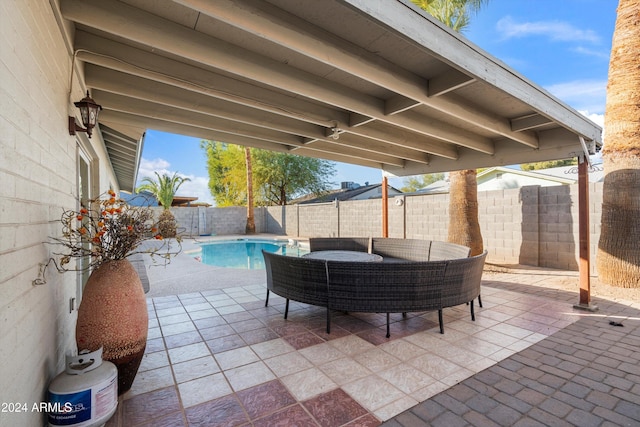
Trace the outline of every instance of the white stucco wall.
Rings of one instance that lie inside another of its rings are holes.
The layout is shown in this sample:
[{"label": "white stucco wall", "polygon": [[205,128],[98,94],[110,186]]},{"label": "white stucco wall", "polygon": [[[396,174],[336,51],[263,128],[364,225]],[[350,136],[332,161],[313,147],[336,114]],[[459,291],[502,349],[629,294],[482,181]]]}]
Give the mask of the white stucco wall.
[{"label": "white stucco wall", "polygon": [[[45,400],[49,381],[63,369],[65,352],[75,352],[75,335],[76,311],[70,312],[69,305],[70,299],[77,296],[77,277],[75,273],[59,274],[52,266],[46,273],[47,285],[33,286],[32,281],[38,277],[39,264],[48,261],[53,248],[43,243],[51,236],[60,233],[60,217],[62,210],[76,207],[78,145],[75,137],[68,135],[67,118],[69,113],[74,113],[73,100],[81,99],[83,94],[76,75],[71,100],[69,94],[71,57],[49,1],[35,0],[0,1],[0,177],[0,402],[27,403],[28,413],[0,413],[0,426],[37,426],[45,424],[44,414],[31,411],[32,405]],[[104,163],[93,176],[95,191],[102,191],[114,182],[112,171],[104,162],[104,149],[98,137],[90,142],[83,136],[97,163]]]}]

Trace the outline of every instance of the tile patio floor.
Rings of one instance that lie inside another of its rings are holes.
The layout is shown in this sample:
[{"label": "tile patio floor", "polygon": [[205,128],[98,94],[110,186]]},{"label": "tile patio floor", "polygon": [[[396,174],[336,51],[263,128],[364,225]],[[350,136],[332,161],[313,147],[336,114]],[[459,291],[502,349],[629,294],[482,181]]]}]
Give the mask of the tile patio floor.
[{"label": "tile patio floor", "polygon": [[[552,367],[551,374],[559,379],[558,389],[572,381],[560,372],[572,373],[580,356],[566,350],[572,345],[582,346],[583,359],[590,363],[613,345],[596,337],[605,336],[609,341],[626,340],[613,359],[619,363],[640,343],[639,303],[599,301],[600,310],[596,315],[572,309],[578,294],[557,288],[556,283],[577,282],[575,276],[542,270],[528,274],[490,273],[484,275],[482,292],[483,308],[476,308],[476,322],[470,320],[468,306],[444,309],[445,335],[438,334],[437,312],[411,314],[404,320],[400,314],[392,314],[391,339],[385,338],[385,315],[333,313],[332,334],[325,334],[325,309],[291,302],[288,321],[283,319],[284,299],[271,294],[269,307],[264,308],[265,283],[147,299],[150,323],[146,354],[131,390],[121,397],[116,415],[108,422],[107,427],[244,425],[249,426],[377,426],[385,421],[388,426],[452,425],[514,425],[523,420],[533,421],[522,425],[546,425],[530,415],[532,408],[540,412],[540,419],[552,420],[547,425],[572,425],[571,419],[587,419],[569,411],[585,400],[571,403],[557,395],[543,407],[543,388],[528,388],[512,377],[524,367],[524,380],[540,380],[543,362]],[[621,400],[628,403],[622,420],[640,425],[640,372],[636,366],[626,368],[631,378],[619,379],[631,398],[606,399],[606,386],[588,412],[598,408],[617,414],[615,407]],[[593,383],[561,392],[586,397],[583,388],[594,389]],[[528,407],[504,403],[519,392]],[[626,329],[608,326],[609,319],[625,321]],[[598,355],[590,349],[589,339],[595,338]],[[600,422],[583,425],[607,425],[601,413]],[[488,399],[481,404],[471,399],[479,396]],[[572,334],[582,336],[576,344],[571,341]],[[598,331],[597,326],[612,333],[611,337]],[[548,351],[532,351],[532,344]],[[612,370],[614,364],[602,362]]]}]

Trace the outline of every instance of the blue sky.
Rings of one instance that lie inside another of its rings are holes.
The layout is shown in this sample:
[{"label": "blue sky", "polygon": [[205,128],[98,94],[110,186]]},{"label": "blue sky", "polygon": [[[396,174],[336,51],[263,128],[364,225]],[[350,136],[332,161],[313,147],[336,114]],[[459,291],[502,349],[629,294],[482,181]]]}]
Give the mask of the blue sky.
[{"label": "blue sky", "polygon": [[[470,26],[462,33],[465,37],[521,74],[602,126],[603,120],[609,55],[616,15],[617,0],[491,0],[472,18]],[[149,130],[146,135],[138,177],[154,176],[153,171],[172,173],[176,172],[191,179],[182,186],[177,194],[199,197],[199,201],[214,203],[207,187],[206,159],[197,139]],[[337,185],[343,181],[379,183],[382,175],[380,170],[338,163],[336,175],[332,179]],[[402,186],[402,179],[391,179],[390,184]]]}]

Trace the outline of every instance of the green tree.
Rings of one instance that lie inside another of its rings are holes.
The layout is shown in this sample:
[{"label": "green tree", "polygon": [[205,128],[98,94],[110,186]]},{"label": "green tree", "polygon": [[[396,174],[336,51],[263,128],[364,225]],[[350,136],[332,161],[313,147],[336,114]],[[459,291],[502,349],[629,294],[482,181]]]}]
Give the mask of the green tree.
[{"label": "green tree", "polygon": [[[477,170],[450,171],[450,192],[448,238],[450,242],[461,244],[471,248],[471,255],[476,255],[483,252],[483,243],[478,218],[477,183]],[[487,0],[411,0],[415,4],[449,27],[458,32],[462,32],[469,24],[471,14],[476,13]]]},{"label": "green tree", "polygon": [[246,188],[247,177],[246,172],[246,161],[244,149],[239,146],[216,141],[202,140],[201,146],[207,157],[207,166],[209,178],[208,186],[217,206],[221,207],[232,206],[242,206],[247,203]]},{"label": "green tree", "polygon": [[179,176],[176,171],[171,177],[167,174],[160,175],[158,172],[154,172],[158,180],[146,176],[142,180],[143,184],[136,188],[136,192],[147,191],[155,196],[164,209],[160,216],[158,225],[160,234],[166,238],[175,237],[177,233],[175,218],[170,210],[174,197],[180,186],[185,182],[191,179]]},{"label": "green tree", "polygon": [[254,176],[259,184],[260,198],[265,204],[274,205],[285,205],[294,198],[310,193],[320,195],[327,192],[333,184],[329,179],[335,172],[335,164],[330,161],[264,150],[255,150],[256,166],[254,170]]},{"label": "green tree", "polygon": [[577,158],[573,158],[571,159],[560,160],[537,162],[524,164],[520,165],[522,170],[528,171],[552,168],[573,165],[577,165]]},{"label": "green tree", "polygon": [[434,174],[427,174],[416,176],[409,177],[403,180],[404,185],[401,189],[401,191],[406,192],[414,192],[434,182],[444,179],[444,173],[436,173]]},{"label": "green tree", "polygon": [[597,255],[597,268],[600,280],[611,285],[628,288],[640,288],[640,219],[640,90],[640,60],[637,54],[640,50],[640,24],[638,20],[640,5],[639,0],[620,0],[618,6],[609,66],[605,113],[606,143],[603,150],[604,177],[601,231]]},{"label": "green tree", "polygon": [[470,23],[470,15],[477,12],[487,0],[412,0],[413,3],[452,29],[457,32],[462,32]]},{"label": "green tree", "polygon": [[253,177],[252,168],[252,164],[251,151],[249,147],[244,147],[245,157],[246,174],[247,198],[247,211],[246,234],[254,234],[256,230],[255,228],[254,205]]},{"label": "green tree", "polygon": [[[306,193],[322,194],[327,191],[333,183],[327,179],[335,173],[334,163],[329,161],[254,148],[249,150],[252,168],[253,195],[256,205],[285,205],[292,199]],[[245,149],[235,145],[212,141],[202,141],[201,146],[207,154],[207,164],[209,175],[209,188],[218,206],[248,206],[247,185],[249,181],[247,170],[247,161]]]}]

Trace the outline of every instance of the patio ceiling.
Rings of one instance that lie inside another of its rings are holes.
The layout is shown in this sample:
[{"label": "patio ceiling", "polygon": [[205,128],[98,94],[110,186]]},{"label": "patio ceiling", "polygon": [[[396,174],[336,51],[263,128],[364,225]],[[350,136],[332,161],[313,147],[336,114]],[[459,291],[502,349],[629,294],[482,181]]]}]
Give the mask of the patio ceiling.
[{"label": "patio ceiling", "polygon": [[84,64],[85,83],[95,100],[103,106],[99,123],[106,145],[119,147],[124,136],[128,141],[128,150],[108,150],[122,189],[132,189],[141,150],[130,145],[141,144],[145,129],[151,129],[378,168],[398,176],[574,157],[582,153],[581,136],[592,153],[601,145],[601,128],[510,68],[415,7],[407,0],[271,0],[267,1],[209,0],[59,0],[61,17],[73,23],[70,27],[76,59]]}]

